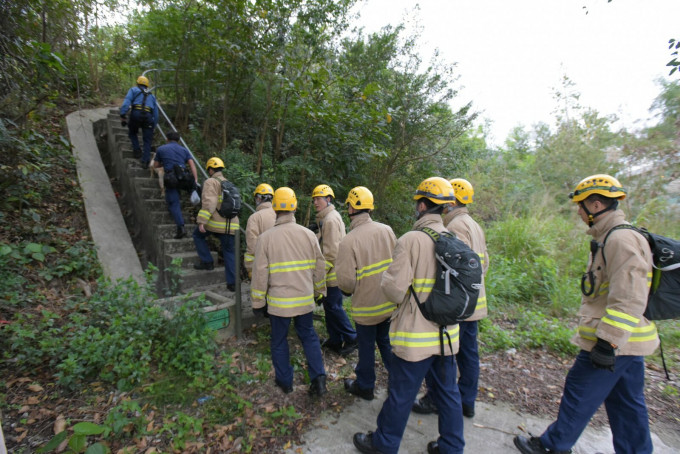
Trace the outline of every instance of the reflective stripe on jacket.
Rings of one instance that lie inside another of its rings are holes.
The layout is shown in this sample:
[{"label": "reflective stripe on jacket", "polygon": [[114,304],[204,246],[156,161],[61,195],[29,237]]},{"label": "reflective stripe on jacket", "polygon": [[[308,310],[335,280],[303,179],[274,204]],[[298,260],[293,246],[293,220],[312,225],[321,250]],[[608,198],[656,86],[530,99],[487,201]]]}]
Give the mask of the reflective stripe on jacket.
[{"label": "reflective stripe on jacket", "polygon": [[[578,330],[572,339],[573,343],[590,352],[598,337],[618,346],[617,354],[637,356],[653,354],[659,344],[659,339],[655,324],[649,321],[643,316],[651,283],[652,267],[652,255],[647,240],[633,230],[621,229],[612,233],[607,240],[605,248],[606,264],[604,262],[601,249],[589,260],[588,267],[594,274],[594,290],[591,296],[582,296],[582,302],[578,314],[580,318]],[[607,233],[614,227],[621,224],[627,224],[622,210],[617,210],[601,215],[587,233],[602,244]]]},{"label": "reflective stripe on jacket", "polygon": [[312,312],[315,305],[315,295],[326,294],[326,288],[324,283],[325,273],[324,259],[315,236],[309,229],[296,224],[293,212],[279,215],[274,227],[267,230],[260,235],[257,241],[251,284],[252,308],[260,308],[267,304],[269,313],[280,317],[293,317]]},{"label": "reflective stripe on jacket", "polygon": [[457,207],[444,216],[444,223],[449,231],[453,233],[470,248],[479,255],[483,270],[482,283],[475,311],[472,316],[467,319],[467,321],[473,321],[485,318],[488,315],[486,294],[484,281],[489,265],[489,260],[486,242],[484,232],[477,222],[470,216],[467,207]]},{"label": "reflective stripe on jacket", "polygon": [[206,230],[217,233],[223,233],[234,234],[239,227],[239,220],[237,216],[229,220],[229,229],[227,233],[227,220],[221,216],[217,210],[222,192],[221,183],[227,179],[219,171],[205,181],[202,188],[202,207],[197,216],[197,223],[205,225]]},{"label": "reflective stripe on jacket", "polygon": [[245,232],[246,240],[246,251],[244,255],[244,265],[247,270],[252,270],[253,263],[257,240],[260,234],[274,226],[276,219],[276,214],[272,208],[272,202],[263,202],[256,206],[256,212],[251,215],[248,219]]},{"label": "reflective stripe on jacket", "polygon": [[[437,267],[434,252],[434,244],[430,237],[422,232],[410,231],[398,239],[393,254],[393,261],[382,276],[381,287],[387,299],[396,303],[398,307],[393,315],[390,326],[390,338],[394,354],[406,361],[419,361],[434,355],[440,355],[439,327],[434,323],[424,318],[409,290],[411,283],[421,302],[426,300],[434,284]],[[441,216],[437,214],[425,214],[414,224],[413,230],[429,227],[440,233],[446,232]],[[457,354],[459,346],[459,325],[449,325],[447,330],[451,338],[453,353],[447,343],[444,349],[444,355]]]},{"label": "reflective stripe on jacket", "polygon": [[320,227],[318,236],[322,252],[326,261],[326,285],[329,287],[334,287],[338,285],[334,266],[340,241],[344,238],[346,234],[345,225],[340,215],[331,203],[327,207],[317,213],[316,218],[317,222]]},{"label": "reflective stripe on jacket", "polygon": [[361,213],[352,217],[351,230],[340,243],[335,264],[338,286],[343,292],[352,294],[352,315],[355,322],[362,325],[375,325],[382,322],[390,317],[396,306],[385,297],[380,286],[382,275],[392,261],[392,252],[396,243],[396,237],[391,228],[384,224],[373,221],[368,213]]}]

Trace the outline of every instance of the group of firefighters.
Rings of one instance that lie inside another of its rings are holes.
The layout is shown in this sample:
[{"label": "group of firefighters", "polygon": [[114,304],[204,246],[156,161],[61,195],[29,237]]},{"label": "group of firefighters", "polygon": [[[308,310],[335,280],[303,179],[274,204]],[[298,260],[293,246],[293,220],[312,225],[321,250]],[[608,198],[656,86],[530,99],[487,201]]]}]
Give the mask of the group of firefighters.
[{"label": "group of firefighters", "polygon": [[[317,221],[306,228],[296,223],[295,214],[298,204],[295,192],[289,187],[274,188],[263,182],[253,191],[257,210],[247,219],[245,265],[251,278],[251,295],[254,314],[268,317],[271,327],[271,353],[276,385],[285,393],[292,393],[294,380],[287,335],[292,320],[306,356],[310,396],[323,396],[327,391],[322,349],[345,356],[358,349],[356,379],[345,378],[344,389],[365,400],[374,399],[376,344],[389,377],[387,397],[379,414],[376,431],[354,434],[353,444],[362,453],[397,453],[410,412],[439,414],[439,438],[427,444],[427,453],[463,453],[463,417],[474,418],[479,376],[478,321],[488,315],[483,279],[475,313],[465,321],[447,328],[453,348],[440,350],[439,327],[422,316],[415,299],[425,301],[435,281],[436,267],[433,241],[419,230],[427,227],[439,233],[452,232],[479,255],[485,275],[489,265],[485,236],[478,223],[470,217],[467,206],[474,201],[474,189],[467,180],[432,177],[421,181],[414,194],[416,217],[413,229],[397,239],[391,228],[370,218],[375,204],[371,190],[360,185],[350,190],[345,201],[351,222],[349,234],[335,205],[335,194],[330,186],[321,183],[312,192]],[[627,194],[617,178],[599,173],[583,179],[569,195],[597,248],[591,248],[587,289],[583,288],[578,329],[571,341],[581,349],[565,381],[557,420],[539,437],[514,437],[515,446],[524,454],[569,453],[598,407],[606,405],[616,453],[647,454],[653,450],[644,395],[644,356],[652,354],[660,344],[655,325],[644,317],[652,273],[652,253],[646,239],[632,229],[613,229],[628,222],[618,204]],[[194,238],[201,261],[195,269],[212,269],[213,263],[205,238],[208,234],[217,235],[223,244],[227,287],[234,291],[233,233],[238,226],[238,218],[226,220],[217,213],[224,162],[215,156],[206,165],[211,177],[204,185]],[[148,164],[152,132],[158,119],[155,98],[148,94],[148,79],[141,75],[120,109],[123,124],[128,126],[136,155]],[[323,305],[328,338],[320,341],[313,326],[314,305]],[[343,295],[350,296],[353,325],[343,307]],[[144,150],[140,150],[136,132],[143,128]],[[420,398],[416,398],[424,380],[428,391]],[[126,111],[133,110],[128,125]]]}]

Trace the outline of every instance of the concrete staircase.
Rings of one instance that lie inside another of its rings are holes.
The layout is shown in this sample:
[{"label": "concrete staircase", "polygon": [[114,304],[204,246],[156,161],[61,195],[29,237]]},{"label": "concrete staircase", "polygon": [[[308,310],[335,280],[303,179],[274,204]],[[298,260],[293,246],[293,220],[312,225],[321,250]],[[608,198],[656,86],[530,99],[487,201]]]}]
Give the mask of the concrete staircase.
[{"label": "concrete staircase", "polygon": [[[227,290],[224,265],[219,254],[219,240],[211,244],[215,268],[209,271],[193,269],[193,264],[199,261],[191,235],[195,227],[196,214],[201,207],[190,205],[188,194],[182,193],[181,197],[187,237],[180,239],[174,239],[176,227],[169,212],[158,182],[158,177],[147,168],[143,168],[139,160],[134,158],[126,127],[120,126],[120,118],[116,110],[111,110],[104,125],[98,125],[101,138],[105,132],[106,140],[100,140],[99,147],[104,164],[117,196],[129,232],[143,267],[152,264],[158,269],[157,290],[160,297],[159,303],[170,308],[187,295],[192,298],[202,294],[211,305],[206,312],[217,312],[208,316],[223,321],[218,332],[219,337],[227,338],[240,332],[241,323],[253,322],[252,315],[249,285],[237,282],[237,291],[241,290],[241,311],[236,310],[236,294]],[[217,321],[210,326],[219,327]],[[174,260],[178,265],[172,266]]]}]

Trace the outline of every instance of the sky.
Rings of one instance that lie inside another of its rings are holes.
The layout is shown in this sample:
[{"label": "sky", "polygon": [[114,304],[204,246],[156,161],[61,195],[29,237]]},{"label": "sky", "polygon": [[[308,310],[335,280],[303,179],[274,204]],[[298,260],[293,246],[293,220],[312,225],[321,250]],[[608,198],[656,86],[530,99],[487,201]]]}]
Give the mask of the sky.
[{"label": "sky", "polygon": [[[615,114],[620,120],[615,126],[636,130],[653,121],[649,108],[662,89],[656,81],[659,77],[668,78],[669,67],[664,66],[671,58],[668,42],[671,38],[680,39],[680,0],[583,0],[419,0],[367,0],[359,2],[355,9],[362,15],[356,25],[364,27],[365,33],[375,32],[385,25],[417,20],[423,28],[421,46],[424,61],[428,61],[434,48],[439,48],[441,59],[457,63],[461,101],[471,101],[481,117],[492,121],[489,142],[498,146],[503,144],[509,132],[516,126],[523,125],[527,130],[540,121],[553,126],[557,105],[554,95],[565,75],[575,84],[574,90],[580,93],[580,105],[597,110],[601,115]],[[420,7],[419,11],[412,10],[417,3]],[[671,79],[680,77],[675,73]]]}]

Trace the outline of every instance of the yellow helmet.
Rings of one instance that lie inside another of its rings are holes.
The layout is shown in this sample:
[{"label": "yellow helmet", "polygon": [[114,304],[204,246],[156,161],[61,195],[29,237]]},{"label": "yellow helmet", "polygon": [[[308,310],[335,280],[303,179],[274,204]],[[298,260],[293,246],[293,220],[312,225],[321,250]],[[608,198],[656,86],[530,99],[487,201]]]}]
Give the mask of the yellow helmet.
[{"label": "yellow helmet", "polygon": [[297,207],[297,201],[295,193],[291,188],[287,187],[281,187],[275,190],[273,195],[272,206],[275,211],[295,211]]},{"label": "yellow helmet", "polygon": [[312,194],[312,197],[326,197],[331,196],[331,197],[335,198],[334,193],[330,186],[329,186],[325,184],[322,184],[315,187]]},{"label": "yellow helmet", "polygon": [[446,179],[439,177],[431,177],[422,181],[419,185],[414,196],[414,200],[418,200],[422,198],[426,198],[436,204],[444,204],[452,202],[455,200],[454,191],[450,183]]},{"label": "yellow helmet", "polygon": [[274,193],[272,186],[266,183],[260,183],[256,188],[253,194],[254,195],[273,195]]},{"label": "yellow helmet", "polygon": [[216,157],[212,157],[207,161],[206,165],[206,169],[211,169],[223,168],[225,167],[224,163],[220,158]]},{"label": "yellow helmet", "polygon": [[374,200],[373,195],[369,189],[363,186],[359,186],[350,190],[346,199],[345,204],[350,204],[354,209],[361,210],[374,210]]},{"label": "yellow helmet", "polygon": [[463,204],[468,204],[473,202],[473,198],[474,192],[473,188],[470,182],[464,179],[460,178],[449,180],[454,190],[455,196],[458,201]]},{"label": "yellow helmet", "polygon": [[626,196],[626,192],[619,181],[615,178],[609,175],[603,174],[597,174],[588,177],[579,182],[574,191],[569,194],[569,198],[576,203],[583,201],[592,194],[598,194],[608,198],[613,198],[623,200]]},{"label": "yellow helmet", "polygon": [[136,82],[138,85],[142,85],[147,87],[148,89],[149,85],[149,81],[148,78],[142,75],[138,77]]}]

